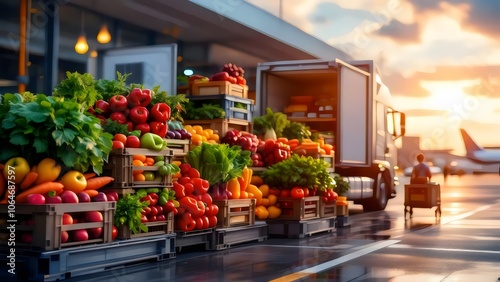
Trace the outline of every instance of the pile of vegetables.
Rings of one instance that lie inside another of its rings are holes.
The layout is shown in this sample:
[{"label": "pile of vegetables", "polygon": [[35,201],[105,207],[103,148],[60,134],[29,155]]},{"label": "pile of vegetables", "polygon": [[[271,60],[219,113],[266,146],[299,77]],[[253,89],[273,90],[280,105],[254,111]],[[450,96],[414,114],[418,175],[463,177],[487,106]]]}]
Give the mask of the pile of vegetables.
[{"label": "pile of vegetables", "polygon": [[200,177],[207,180],[211,186],[210,191],[209,191],[214,199],[226,199],[231,198],[230,192],[226,189],[227,182],[231,179],[241,177],[244,168],[251,165],[250,151],[243,150],[238,146],[230,146],[227,144],[216,144],[202,143],[201,146],[196,147],[185,155],[184,161],[192,167],[196,169],[200,172]]},{"label": "pile of vegetables", "polygon": [[3,146],[0,156],[0,162],[4,162],[12,157],[21,156],[33,162],[37,162],[46,157],[52,157],[63,162],[66,167],[71,168],[84,172],[91,168],[98,174],[102,173],[103,165],[107,161],[112,145],[112,135],[103,132],[99,119],[86,113],[85,103],[81,103],[80,98],[70,100],[57,96],[47,96],[43,94],[37,94],[31,102],[24,101],[21,94],[3,94],[0,104],[0,117],[2,121],[0,129],[0,139]]},{"label": "pile of vegetables", "polygon": [[284,137],[288,139],[297,139],[300,141],[311,137],[311,133],[308,126],[301,123],[290,121],[288,120],[287,115],[281,112],[273,112],[271,108],[266,108],[266,114],[258,117],[254,117],[254,130],[253,128],[255,134],[263,136],[263,140],[271,139],[276,140],[277,138]]},{"label": "pile of vegetables", "polygon": [[330,175],[327,170],[330,165],[322,159],[316,159],[309,156],[300,156],[296,154],[292,154],[290,158],[286,159],[271,166],[261,174],[266,184],[283,189],[291,189],[296,186],[303,187],[310,189],[321,191],[334,188],[336,184],[334,180]]}]

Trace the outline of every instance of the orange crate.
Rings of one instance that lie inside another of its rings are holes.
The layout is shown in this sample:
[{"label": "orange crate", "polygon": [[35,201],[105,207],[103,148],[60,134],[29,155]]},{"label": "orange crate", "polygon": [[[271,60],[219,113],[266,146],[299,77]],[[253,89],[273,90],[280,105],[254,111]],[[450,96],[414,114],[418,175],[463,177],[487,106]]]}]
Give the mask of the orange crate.
[{"label": "orange crate", "polygon": [[132,163],[134,155],[145,155],[149,157],[155,157],[160,156],[164,158],[165,163],[171,163],[173,156],[173,150],[167,149],[160,151],[155,151],[147,149],[137,148],[126,148],[122,149],[112,149],[112,150],[109,156],[108,163],[103,167],[104,175],[108,175],[113,177],[114,181],[107,186],[107,188],[117,188],[121,189],[132,188],[145,188],[168,187],[172,185],[172,175],[159,176],[157,179],[150,181],[134,181],[133,176],[133,170],[140,170],[157,172],[160,168],[157,166],[133,166]]},{"label": "orange crate", "polygon": [[277,202],[283,213],[276,219],[279,220],[302,220],[319,218],[320,216],[319,212],[320,204],[320,196],[311,196],[299,199],[288,197],[278,197]]},{"label": "orange crate", "polygon": [[219,211],[217,215],[217,227],[222,227],[224,228],[229,227],[251,225],[255,225],[255,213],[256,199],[229,199],[225,200],[213,200],[213,203],[219,207]]},{"label": "orange crate", "polygon": [[252,123],[244,120],[238,119],[213,119],[211,120],[184,120],[184,124],[189,125],[199,125],[205,128],[209,128],[213,130],[220,136],[222,137],[230,130],[234,129],[242,131],[252,132]]},{"label": "orange crate", "polygon": [[[16,204],[15,207],[15,232],[16,248],[24,248],[45,251],[57,250],[63,248],[68,247],[101,243],[107,243],[112,241],[112,229],[114,218],[114,212],[116,208],[116,201],[98,202],[70,204],[71,203],[38,205],[22,204]],[[99,238],[82,241],[71,241],[71,235],[67,242],[61,243],[61,232],[66,231],[69,233],[74,230],[87,229],[91,228],[102,228],[102,232]],[[65,225],[62,224],[63,214],[69,214],[75,219],[83,218],[85,213],[90,211],[99,211],[103,216],[103,222],[83,222],[83,220],[73,224]],[[6,239],[10,237],[9,231],[7,228],[10,224],[8,221],[4,224],[0,224],[0,234],[5,234],[0,241],[1,246],[9,244]],[[32,234],[32,243],[22,242],[23,234]],[[6,215],[9,209],[7,203],[0,205],[0,213]]]},{"label": "orange crate", "polygon": [[149,222],[143,223],[148,227],[148,231],[144,233],[141,229],[140,232],[136,234],[132,233],[129,228],[125,225],[121,225],[118,229],[118,234],[117,239],[130,239],[151,236],[167,234],[172,234],[174,229],[174,216],[173,212],[169,212],[166,216],[167,220],[163,221]]},{"label": "orange crate", "polygon": [[210,81],[208,82],[196,82],[192,84],[192,93],[189,95],[198,96],[205,95],[209,95],[224,94],[244,98],[248,98],[248,86],[244,86],[237,84],[233,84],[229,82],[225,81]]}]

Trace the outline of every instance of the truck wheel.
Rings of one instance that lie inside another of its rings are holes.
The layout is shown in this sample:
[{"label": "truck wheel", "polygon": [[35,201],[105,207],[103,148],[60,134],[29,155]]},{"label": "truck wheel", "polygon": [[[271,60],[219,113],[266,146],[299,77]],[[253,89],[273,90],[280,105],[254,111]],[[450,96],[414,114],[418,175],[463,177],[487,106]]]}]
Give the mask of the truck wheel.
[{"label": "truck wheel", "polygon": [[383,210],[386,208],[388,201],[388,184],[387,184],[385,179],[382,174],[383,173],[379,173],[377,176],[376,182],[373,184],[376,186],[375,195],[364,203],[363,204],[363,209],[366,211],[378,211]]}]

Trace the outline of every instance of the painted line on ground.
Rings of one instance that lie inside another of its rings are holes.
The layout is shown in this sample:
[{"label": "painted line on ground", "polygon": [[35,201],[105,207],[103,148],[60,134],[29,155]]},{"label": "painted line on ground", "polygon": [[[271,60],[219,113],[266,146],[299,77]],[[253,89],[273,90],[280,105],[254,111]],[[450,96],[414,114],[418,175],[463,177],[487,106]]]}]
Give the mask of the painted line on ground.
[{"label": "painted line on ground", "polygon": [[395,245],[389,246],[389,248],[402,249],[411,249],[424,250],[437,251],[458,252],[483,253],[490,254],[500,254],[500,251],[483,250],[463,249],[456,249],[444,248],[416,247],[411,245],[401,244],[397,244],[399,245]]},{"label": "painted line on ground", "polygon": [[280,277],[276,279],[270,280],[270,282],[286,282],[293,281],[321,272],[338,265],[357,258],[387,247],[400,242],[400,240],[383,240],[385,241],[380,241],[364,246],[359,250],[341,257],[325,262],[316,266],[305,269],[291,274]]}]

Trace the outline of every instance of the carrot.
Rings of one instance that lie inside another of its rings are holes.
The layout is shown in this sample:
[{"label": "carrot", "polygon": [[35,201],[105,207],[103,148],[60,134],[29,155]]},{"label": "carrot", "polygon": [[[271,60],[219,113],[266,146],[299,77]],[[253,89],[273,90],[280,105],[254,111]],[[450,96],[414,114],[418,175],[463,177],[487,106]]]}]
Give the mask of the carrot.
[{"label": "carrot", "polygon": [[94,172],[86,172],[88,173],[84,173],[84,175],[86,179],[87,180],[96,176],[96,173]]},{"label": "carrot", "polygon": [[16,202],[17,202],[21,203],[26,202],[27,198],[28,195],[33,194],[43,194],[47,193],[52,190],[56,191],[64,189],[64,185],[60,183],[54,182],[46,182],[33,186],[30,188],[21,192],[21,193],[16,196]]},{"label": "carrot", "polygon": [[91,198],[96,196],[100,193],[96,190],[84,190],[81,192],[87,193]]},{"label": "carrot", "polygon": [[86,190],[97,190],[112,182],[114,179],[113,177],[105,176],[98,176],[100,177],[95,177],[87,180],[87,185]]},{"label": "carrot", "polygon": [[33,171],[30,171],[25,177],[21,183],[20,184],[20,188],[21,190],[25,190],[30,187],[35,183],[38,178],[38,173]]}]

